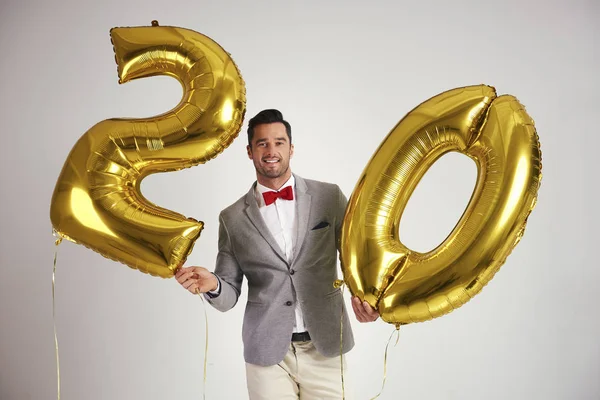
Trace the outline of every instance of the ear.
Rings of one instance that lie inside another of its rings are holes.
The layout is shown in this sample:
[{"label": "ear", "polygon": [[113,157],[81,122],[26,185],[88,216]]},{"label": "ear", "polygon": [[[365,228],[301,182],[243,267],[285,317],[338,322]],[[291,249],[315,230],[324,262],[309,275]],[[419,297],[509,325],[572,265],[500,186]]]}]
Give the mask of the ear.
[{"label": "ear", "polygon": [[252,160],[252,150],[250,145],[247,145],[246,150],[247,148],[247,154],[250,160],[251,158]]},{"label": "ear", "polygon": [[294,153],[294,146],[292,143],[290,146],[290,158],[292,158]]}]

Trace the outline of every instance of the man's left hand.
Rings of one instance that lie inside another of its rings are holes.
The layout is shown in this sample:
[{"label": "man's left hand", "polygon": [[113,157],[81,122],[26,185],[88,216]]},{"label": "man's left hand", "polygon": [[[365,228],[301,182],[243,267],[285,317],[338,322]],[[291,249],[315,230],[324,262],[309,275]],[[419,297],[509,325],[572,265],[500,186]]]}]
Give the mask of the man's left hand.
[{"label": "man's left hand", "polygon": [[358,321],[362,323],[367,322],[373,322],[379,318],[379,313],[374,309],[365,301],[361,302],[361,301],[358,297],[354,296],[352,299],[352,306],[356,317]]}]

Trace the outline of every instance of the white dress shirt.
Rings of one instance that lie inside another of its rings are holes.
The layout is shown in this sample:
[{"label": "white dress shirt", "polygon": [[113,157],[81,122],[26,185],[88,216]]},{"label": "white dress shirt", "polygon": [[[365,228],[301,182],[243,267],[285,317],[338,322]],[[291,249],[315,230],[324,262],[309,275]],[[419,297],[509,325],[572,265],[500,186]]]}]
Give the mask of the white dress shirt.
[{"label": "white dress shirt", "polygon": [[[280,189],[291,186],[293,190],[293,200],[285,200],[278,198],[271,204],[267,206],[262,195],[265,192],[274,190],[257,183],[255,192],[255,196],[259,210],[267,227],[281,249],[290,263],[294,256],[294,248],[296,241],[296,199],[295,180],[293,174],[290,178]],[[294,332],[302,332],[306,331],[303,317],[301,309],[296,302],[295,312],[296,318]]]}]

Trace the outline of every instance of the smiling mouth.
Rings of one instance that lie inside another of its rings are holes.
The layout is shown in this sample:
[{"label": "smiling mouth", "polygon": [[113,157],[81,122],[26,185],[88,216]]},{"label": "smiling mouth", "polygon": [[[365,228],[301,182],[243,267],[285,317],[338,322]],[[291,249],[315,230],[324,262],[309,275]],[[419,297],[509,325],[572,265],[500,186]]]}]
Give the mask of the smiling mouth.
[{"label": "smiling mouth", "polygon": [[263,160],[264,163],[270,164],[274,164],[279,162],[281,160],[277,159],[273,159],[275,160]]}]

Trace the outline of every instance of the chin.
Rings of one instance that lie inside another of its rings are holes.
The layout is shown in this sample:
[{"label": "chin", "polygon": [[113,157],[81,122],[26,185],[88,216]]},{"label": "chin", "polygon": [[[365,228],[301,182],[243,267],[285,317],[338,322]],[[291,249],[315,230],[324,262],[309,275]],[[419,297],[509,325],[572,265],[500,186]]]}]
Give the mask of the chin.
[{"label": "chin", "polygon": [[276,178],[278,178],[284,175],[285,173],[286,172],[278,171],[264,171],[263,169],[262,174],[262,175],[266,177],[271,179]]}]

